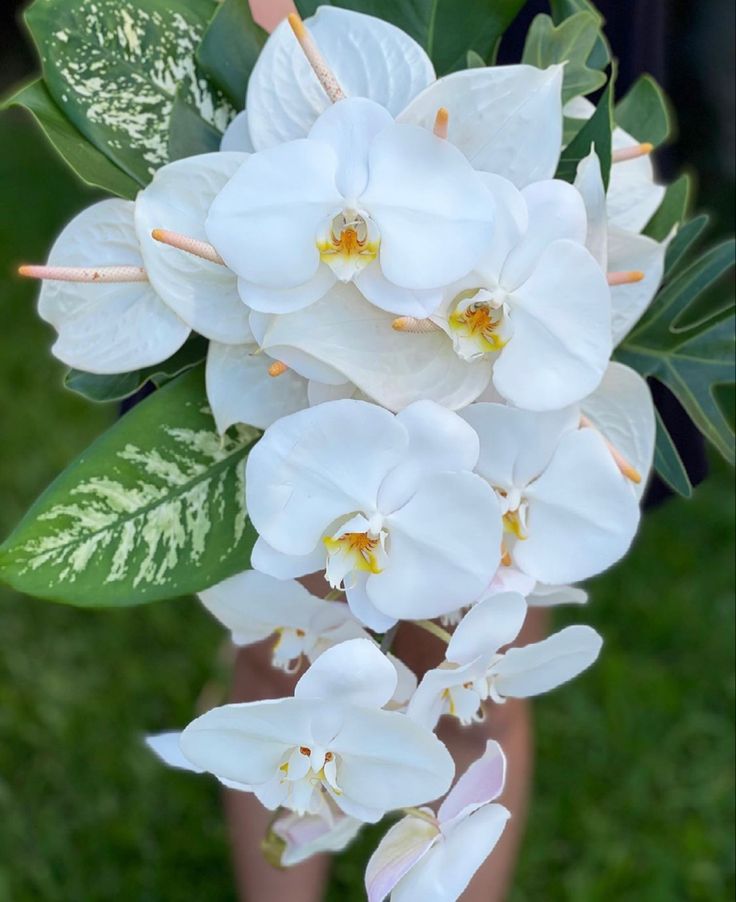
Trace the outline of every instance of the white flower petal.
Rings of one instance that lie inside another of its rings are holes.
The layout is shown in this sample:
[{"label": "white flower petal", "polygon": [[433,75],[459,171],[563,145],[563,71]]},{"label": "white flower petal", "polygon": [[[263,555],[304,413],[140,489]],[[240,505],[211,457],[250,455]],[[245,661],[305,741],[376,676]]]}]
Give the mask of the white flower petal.
[{"label": "white flower petal", "polygon": [[539,581],[552,584],[578,581],[597,574],[619,560],[629,548],[639,522],[639,505],[626,479],[619,471],[602,437],[594,429],[586,428],[564,434],[546,471],[526,490],[529,506],[527,521],[528,538],[515,544],[512,554],[517,566]]},{"label": "white flower petal", "polygon": [[666,242],[659,243],[644,235],[638,235],[613,227],[609,230],[609,268],[613,271],[623,271],[638,270],[644,273],[642,281],[611,287],[613,341],[616,346],[624,339],[651,304],[661,284],[664,272]]},{"label": "white flower petal", "polygon": [[342,851],[355,837],[362,826],[362,822],[338,812],[333,815],[334,820],[332,824],[324,818],[317,815],[308,815],[300,816],[289,812],[277,818],[272,828],[273,832],[285,842],[286,846],[281,857],[281,865],[286,868],[296,865],[321,852],[333,852]]},{"label": "white flower petal", "polygon": [[373,142],[369,152],[370,181],[361,201],[380,230],[380,265],[385,276],[396,285],[412,289],[423,290],[442,287],[464,276],[474,267],[492,236],[493,203],[480,178],[455,147],[424,129],[409,125],[400,125],[382,131]]},{"label": "white flower petal", "polygon": [[255,543],[251,556],[251,565],[254,569],[280,580],[295,578],[325,570],[326,552],[321,542],[308,555],[289,555],[277,551],[260,537]]},{"label": "white flower petal", "polygon": [[[392,115],[398,114],[414,96],[434,80],[434,69],[425,51],[403,31],[381,19],[334,7],[322,6],[305,24],[347,96],[369,98],[387,108]],[[259,150],[306,134],[312,124],[330,103],[298,44],[288,23],[284,21],[273,32],[262,51],[249,79],[247,101],[253,139]]]},{"label": "white flower petal", "polygon": [[[529,210],[523,194],[507,179],[491,173],[479,172],[482,180],[494,202],[494,232],[492,240],[476,266],[476,271],[482,278],[480,283],[470,284],[466,287],[475,287],[479,284],[492,285],[498,284],[503,266],[512,251],[523,239],[529,228]],[[472,282],[473,274],[469,278]]]},{"label": "white flower petal", "polygon": [[439,829],[427,820],[412,816],[407,816],[396,823],[385,834],[368,862],[365,875],[365,885],[369,902],[382,902],[391,892],[402,877],[409,872],[427,852],[439,837]]},{"label": "white flower petal", "polygon": [[642,498],[652,466],[656,435],[656,422],[653,402],[647,382],[632,369],[619,363],[610,363],[600,387],[581,404],[582,411],[623,456],[638,472],[642,478],[640,484],[630,483],[637,498]]},{"label": "white flower petal", "polygon": [[227,127],[223,135],[220,145],[220,152],[232,152],[251,153],[255,151],[250,135],[247,112],[248,111],[244,110],[237,114]]},{"label": "white flower petal", "polygon": [[350,399],[356,397],[358,391],[352,383],[346,382],[340,385],[330,385],[312,380],[308,382],[307,391],[309,406],[313,407],[319,404],[331,401],[345,399]]},{"label": "white flower petal", "polygon": [[308,406],[306,380],[290,369],[276,378],[269,375],[268,368],[274,361],[266,355],[257,353],[257,345],[234,345],[211,342],[207,353],[206,376],[207,395],[218,430],[222,435],[232,424],[243,423],[264,429],[278,419]]},{"label": "white flower petal", "polygon": [[[55,356],[69,366],[100,374],[127,372],[158,363],[168,358],[183,344],[190,332],[189,326],[168,307],[148,282],[130,283],[77,283],[58,281],[43,281],[38,306],[40,316],[57,330],[58,337],[52,349]],[[144,266],[134,227],[134,203],[111,198],[97,203],[78,214],[63,230],[52,247],[48,260],[48,265],[90,267],[120,265]]]},{"label": "white flower petal", "polygon": [[170,767],[197,773],[204,773],[203,769],[193,764],[182,752],[180,744],[181,731],[172,731],[146,736],[145,743],[163,763]]},{"label": "white flower petal", "polygon": [[207,240],[204,225],[208,210],[214,198],[248,157],[243,153],[212,153],[183,159],[167,165],[157,171],[151,184],[138,195],[135,206],[135,226],[145,266],[152,285],[168,306],[196,331],[208,338],[235,345],[252,339],[248,321],[249,312],[238,295],[236,278],[228,268],[167,246],[155,240],[150,233],[155,229],[168,229],[199,240]]},{"label": "white flower petal", "polygon": [[547,692],[572,679],[593,664],[599,655],[602,644],[601,636],[589,626],[576,625],[568,627],[537,643],[509,650],[495,669],[496,674],[495,687],[502,697],[525,698]]},{"label": "white flower petal", "polygon": [[461,415],[475,429],[480,439],[480,453],[477,471],[494,486],[507,490],[516,487],[521,488],[540,475],[549,463],[563,434],[578,427],[579,411],[575,408],[549,412],[533,413],[493,403],[477,403],[462,411]]},{"label": "white flower petal", "polygon": [[[608,193],[608,212],[610,225],[633,232],[641,232],[659,207],[664,197],[665,187],[654,182],[654,171],[651,158],[646,155],[612,165]],[[612,146],[614,151],[638,145],[640,142],[620,128],[616,128],[613,133]]]},{"label": "white flower petal", "polygon": [[[461,712],[453,710],[457,689],[484,677],[488,668],[488,659],[484,656],[457,667],[449,667],[443,666],[429,670],[425,673],[409,703],[407,710],[407,717],[428,729],[434,730],[441,716],[446,713],[458,716]],[[445,692],[450,689],[454,690],[451,697]],[[476,705],[481,704],[477,694],[475,698]],[[474,712],[467,712],[471,717]]]},{"label": "white flower petal", "polygon": [[400,287],[389,281],[384,275],[378,262],[374,261],[356,275],[354,282],[366,299],[379,308],[397,315],[415,316],[422,318],[436,311],[442,301],[442,292],[438,290],[419,291]]},{"label": "white flower petal", "polygon": [[552,177],[556,169],[561,147],[562,133],[561,91],[563,66],[553,66],[545,70],[525,65],[473,68],[448,75],[429,87],[412,102],[398,119],[431,129],[438,109],[443,106],[449,110],[449,140],[461,149],[476,168],[503,176],[521,188],[535,181]]},{"label": "white flower petal", "polygon": [[604,271],[608,270],[608,218],[606,202],[606,191],[603,183],[599,158],[593,148],[589,155],[581,160],[577,168],[575,187],[580,193],[584,201],[587,215],[587,229],[585,245]]},{"label": "white flower petal", "polygon": [[502,834],[510,814],[502,805],[492,804],[481,808],[469,817],[461,821],[445,838],[443,842],[438,842],[397,885],[392,895],[392,902],[454,902],[460,897],[475,873],[492,851]]},{"label": "white flower petal", "polygon": [[359,573],[352,584],[346,590],[347,601],[354,616],[369,629],[379,633],[384,633],[397,623],[396,617],[388,615],[378,609],[367,594],[366,586],[369,573]]},{"label": "white flower petal", "polygon": [[514,592],[506,592],[492,595],[471,608],[457,627],[448,646],[446,653],[447,660],[460,664],[467,664],[484,655],[489,660],[501,648],[514,640],[522,628],[527,612],[527,604],[522,595]]},{"label": "white flower petal", "polygon": [[512,403],[525,409],[545,411],[558,409],[582,399],[599,385],[612,351],[610,290],[597,263],[583,246],[567,240],[551,243],[542,255],[532,275],[510,298],[512,336],[494,364],[493,381],[495,388]]},{"label": "white flower petal", "polygon": [[588,592],[576,586],[554,586],[537,583],[527,598],[528,606],[533,607],[550,607],[565,604],[585,604],[588,600]]},{"label": "white flower petal", "polygon": [[384,572],[369,577],[367,587],[369,597],[382,612],[402,619],[418,619],[438,616],[468,604],[477,598],[490,581],[499,563],[502,528],[499,504],[490,488],[476,475],[465,472],[439,474],[427,477],[406,505],[386,519],[389,536],[388,559]]},{"label": "white flower petal", "polygon": [[490,803],[500,795],[504,787],[506,775],[506,759],[500,745],[492,740],[488,740],[483,755],[471,764],[459,778],[438,809],[438,818],[444,831],[454,822],[467,817],[481,806]]},{"label": "white flower petal", "polygon": [[256,312],[284,314],[307,307],[324,296],[336,282],[336,277],[331,268],[321,262],[314,276],[303,284],[288,288],[270,288],[259,285],[241,278],[237,282],[238,290],[243,302]]},{"label": "white flower petal", "polygon": [[349,704],[367,708],[381,708],[392,698],[397,686],[397,673],[395,667],[371,639],[358,638],[345,641],[324,651],[299,680],[294,691],[295,697],[321,699],[331,702]]},{"label": "white flower petal", "polygon": [[312,279],[321,265],[316,241],[318,228],[328,215],[342,208],[342,199],[335,186],[336,156],[329,146],[302,138],[249,156],[212,203],[206,222],[207,235],[229,267],[241,278],[271,288],[295,288]]},{"label": "white flower petal", "polygon": [[250,453],[246,471],[246,496],[249,515],[260,535],[277,550],[287,553],[306,555],[313,551],[328,525],[338,518],[357,511],[372,513],[375,509],[378,490],[387,472],[399,462],[408,444],[407,432],[390,413],[366,402],[351,400],[342,400],[301,411],[274,423]]}]

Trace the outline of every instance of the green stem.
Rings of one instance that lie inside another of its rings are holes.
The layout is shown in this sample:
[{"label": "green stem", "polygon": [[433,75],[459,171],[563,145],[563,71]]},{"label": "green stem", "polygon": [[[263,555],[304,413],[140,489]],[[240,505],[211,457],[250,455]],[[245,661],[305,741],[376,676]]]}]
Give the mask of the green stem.
[{"label": "green stem", "polygon": [[332,601],[341,600],[343,595],[343,591],[339,589],[333,589],[328,593],[324,596],[324,600],[328,601]]},{"label": "green stem", "polygon": [[384,634],[380,644],[381,650],[385,653],[389,652],[392,646],[400,624],[398,622]]},{"label": "green stem", "polygon": [[449,643],[452,637],[450,633],[435,623],[429,620],[417,620],[413,623],[446,643]]}]

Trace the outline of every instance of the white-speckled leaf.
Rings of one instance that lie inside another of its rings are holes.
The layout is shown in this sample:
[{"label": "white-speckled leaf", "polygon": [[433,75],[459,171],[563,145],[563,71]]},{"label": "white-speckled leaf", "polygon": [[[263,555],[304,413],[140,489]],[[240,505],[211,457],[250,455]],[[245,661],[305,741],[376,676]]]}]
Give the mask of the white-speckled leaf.
[{"label": "white-speckled leaf", "polygon": [[244,469],[246,454],[259,433],[250,427],[241,427],[222,438],[218,435],[206,401],[202,366],[179,377],[131,411],[75,461],[45,492],[0,549],[0,577],[22,593],[89,608],[132,605],[200,591],[247,567],[256,536],[245,512]]},{"label": "white-speckled leaf", "polygon": [[169,118],[179,83],[184,86],[184,97],[208,123],[222,132],[234,112],[222,94],[213,89],[195,63],[195,52],[217,4],[212,0],[138,0],[134,3],[106,0],[37,0],[27,12],[27,22],[41,55],[45,80],[52,97],[76,128],[112,161],[141,184],[147,184],[155,170],[168,161]]}]

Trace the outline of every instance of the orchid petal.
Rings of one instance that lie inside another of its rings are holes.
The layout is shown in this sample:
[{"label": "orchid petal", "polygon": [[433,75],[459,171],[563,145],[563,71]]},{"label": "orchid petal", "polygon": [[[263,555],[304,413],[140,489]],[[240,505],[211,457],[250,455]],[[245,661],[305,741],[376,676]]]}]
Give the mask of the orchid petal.
[{"label": "orchid petal", "polygon": [[436,289],[423,291],[400,287],[389,281],[384,275],[378,262],[374,261],[355,276],[354,282],[366,299],[379,308],[397,315],[413,316],[421,318],[426,317],[437,310],[442,300],[442,292]]},{"label": "orchid petal", "polygon": [[503,790],[506,777],[506,758],[500,745],[492,740],[488,740],[483,755],[471,764],[459,778],[440,806],[437,815],[444,831],[462,818],[466,818],[480,807],[495,800]]},{"label": "orchid petal", "polygon": [[449,140],[463,151],[475,168],[503,176],[521,188],[535,181],[552,177],[556,169],[562,141],[562,119],[561,96],[563,68],[557,65],[544,70],[526,65],[478,68],[453,73],[428,86],[404,111],[398,119],[431,129],[438,108],[445,107],[449,112]]},{"label": "orchid petal", "polygon": [[280,580],[296,578],[324,570],[326,555],[325,549],[320,542],[308,555],[290,555],[277,551],[259,537],[254,546],[251,556],[251,568]]},{"label": "orchid petal", "polygon": [[284,314],[303,309],[322,298],[336,282],[336,277],[331,268],[324,263],[320,263],[314,276],[302,284],[288,288],[269,288],[241,278],[237,281],[238,290],[243,302],[255,311],[266,313]]},{"label": "orchid petal", "polygon": [[489,660],[502,647],[513,641],[518,635],[526,618],[527,604],[522,595],[514,592],[494,594],[473,606],[464,617],[456,629],[446,651],[446,660],[461,664],[466,664],[484,655]]},{"label": "orchid petal", "polygon": [[191,762],[182,751],[180,743],[181,731],[170,731],[145,737],[145,743],[163,763],[170,767],[202,774],[204,770]]},{"label": "orchid petal", "polygon": [[296,865],[321,852],[333,852],[342,851],[355,837],[362,826],[362,821],[338,813],[331,824],[322,817],[315,815],[300,816],[289,812],[278,818],[273,825],[272,831],[285,842],[286,846],[281,857],[281,865],[286,868]]},{"label": "orchid petal", "polygon": [[382,902],[392,891],[401,878],[411,870],[439,838],[439,829],[433,824],[423,819],[411,815],[401,819],[386,832],[370,859],[366,868],[365,881],[368,902]]},{"label": "orchid petal", "polygon": [[[67,365],[93,373],[107,374],[131,371],[163,361],[179,349],[189,335],[190,327],[169,308],[148,282],[124,283],[78,283],[44,280],[39,299],[39,315],[56,329],[58,337],[52,349],[55,356]],[[78,214],[63,230],[52,247],[48,260],[49,266],[62,266],[143,265],[139,243],[134,230],[134,203],[111,198],[97,203]]]},{"label": "orchid petal", "polygon": [[565,604],[585,604],[588,600],[588,592],[576,586],[554,586],[537,583],[527,598],[527,602],[530,607],[550,607]]},{"label": "orchid petal", "polygon": [[351,611],[356,618],[369,629],[379,633],[384,633],[393,627],[397,621],[396,617],[389,615],[378,609],[368,595],[366,587],[369,574],[365,573],[359,573],[354,582],[346,589],[346,596]]},{"label": "orchid petal", "polygon": [[324,651],[299,680],[294,691],[295,697],[321,699],[337,703],[344,703],[369,708],[382,708],[392,697],[396,689],[398,676],[395,667],[372,640],[359,638],[345,641]]},{"label": "orchid petal", "polygon": [[414,721],[427,729],[433,730],[443,713],[460,714],[452,709],[452,704],[446,691],[483,678],[488,670],[488,657],[480,656],[474,660],[456,667],[441,666],[427,671],[422,678],[407,707],[407,716]]}]

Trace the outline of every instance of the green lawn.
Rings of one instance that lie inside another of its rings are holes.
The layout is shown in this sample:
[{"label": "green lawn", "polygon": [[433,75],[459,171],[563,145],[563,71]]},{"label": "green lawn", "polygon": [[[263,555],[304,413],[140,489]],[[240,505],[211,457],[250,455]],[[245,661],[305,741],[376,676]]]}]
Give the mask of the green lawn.
[{"label": "green lawn", "polygon": [[[590,608],[563,613],[560,622],[583,618],[603,632],[606,643],[600,663],[579,681],[537,702],[539,758],[535,801],[513,902],[729,900],[734,894],[731,825],[733,813],[733,474],[715,461],[712,476],[690,503],[678,499],[646,517],[635,550],[619,568],[593,583]],[[204,685],[222,683],[221,632],[192,600],[173,601],[138,609],[96,613],[59,607],[0,590],[0,900],[11,902],[233,899],[225,836],[214,781],[164,770],[140,747],[142,733],[188,722]],[[92,406],[61,389],[62,369],[48,355],[52,334],[34,315],[33,286],[21,285],[11,274],[12,264],[43,258],[54,233],[75,210],[89,202],[23,120],[4,114],[0,122],[0,178],[4,189],[0,227],[0,430],[0,532],[5,536],[35,496],[114,416],[114,410]],[[376,831],[337,861],[330,902],[361,899],[362,869]]]}]

